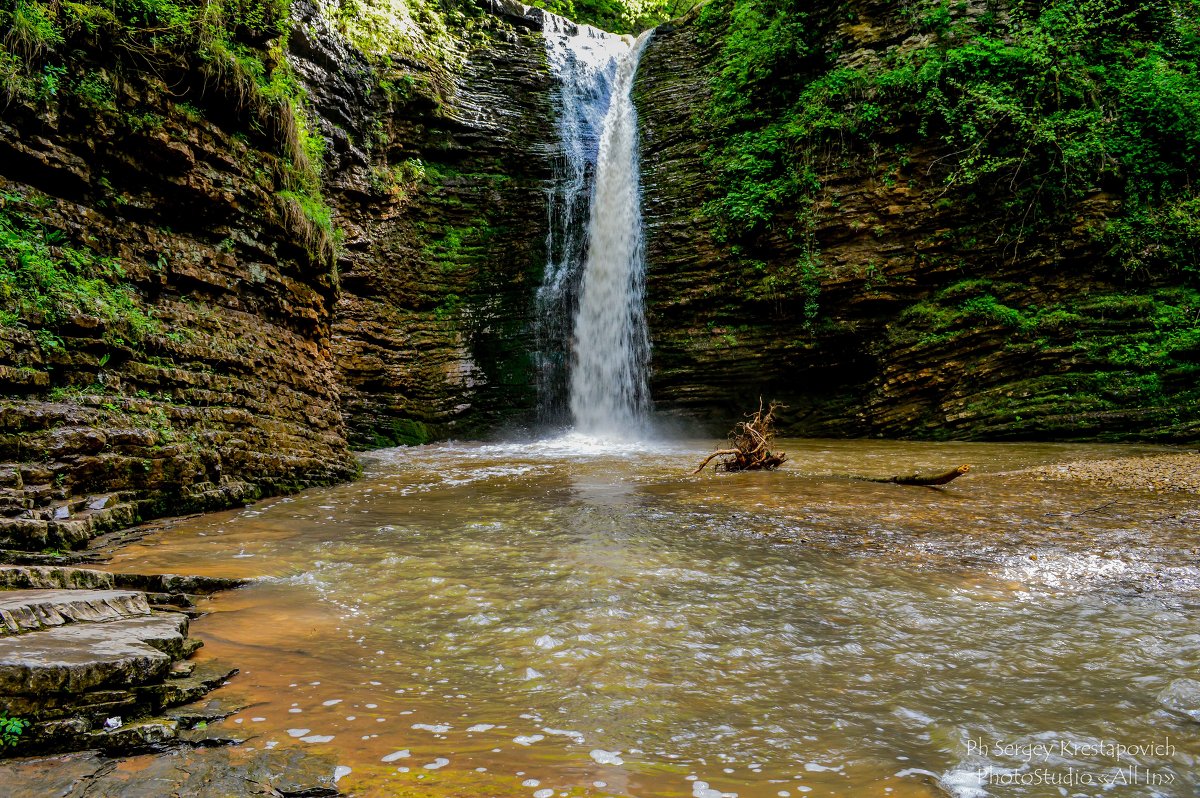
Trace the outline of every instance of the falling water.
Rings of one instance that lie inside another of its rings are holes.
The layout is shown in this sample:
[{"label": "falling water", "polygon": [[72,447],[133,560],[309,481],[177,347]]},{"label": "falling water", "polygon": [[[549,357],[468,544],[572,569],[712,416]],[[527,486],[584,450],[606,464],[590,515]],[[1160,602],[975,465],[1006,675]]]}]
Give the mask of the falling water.
[{"label": "falling water", "polygon": [[602,128],[620,55],[629,48],[619,37],[546,13],[544,32],[548,61],[557,79],[554,97],[557,115],[558,148],[554,158],[554,176],[548,191],[547,264],[544,279],[537,295],[537,339],[539,414],[542,424],[564,425],[570,422],[567,400],[570,343],[581,274],[586,253],[586,234],[589,204]]},{"label": "falling water", "polygon": [[[637,119],[631,96],[633,80],[648,33],[635,42],[546,14],[545,38],[549,61],[558,78],[560,156],[549,199],[548,261],[545,279],[539,291],[539,393],[543,421],[560,422],[568,408],[577,430],[592,435],[621,436],[638,431],[649,405],[646,377],[649,343],[642,309],[644,256],[640,210]],[[562,405],[564,391],[570,396],[568,406]]]}]

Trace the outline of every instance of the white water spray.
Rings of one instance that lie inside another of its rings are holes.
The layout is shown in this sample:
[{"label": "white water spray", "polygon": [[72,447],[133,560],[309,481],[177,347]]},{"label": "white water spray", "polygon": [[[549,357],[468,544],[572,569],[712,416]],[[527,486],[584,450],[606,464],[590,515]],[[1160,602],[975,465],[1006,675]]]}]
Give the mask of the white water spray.
[{"label": "white water spray", "polygon": [[[643,311],[644,281],[644,250],[640,202],[637,117],[631,94],[638,63],[650,33],[644,33],[636,42],[547,16],[546,37],[549,60],[560,80],[559,129],[563,160],[550,199],[549,261],[545,280],[539,292],[543,402],[554,384],[555,370],[548,339],[564,333],[567,320],[574,326],[570,338],[570,369],[566,384],[571,415],[577,432],[604,437],[628,437],[642,431],[650,405],[646,374],[649,357],[649,341]],[[586,229],[581,225],[584,208],[587,214]]]}]

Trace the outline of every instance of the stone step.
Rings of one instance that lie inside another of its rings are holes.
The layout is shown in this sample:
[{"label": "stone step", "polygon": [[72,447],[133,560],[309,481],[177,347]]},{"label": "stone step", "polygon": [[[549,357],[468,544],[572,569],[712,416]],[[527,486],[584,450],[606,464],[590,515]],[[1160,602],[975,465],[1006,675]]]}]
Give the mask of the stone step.
[{"label": "stone step", "polygon": [[0,637],[30,633],[74,623],[97,623],[149,615],[150,609],[145,594],[130,590],[93,590],[21,589],[17,590],[0,591]]},{"label": "stone step", "polygon": [[20,714],[9,711],[25,704],[33,697],[67,692],[81,693],[103,687],[139,685],[166,678],[173,661],[190,654],[194,649],[187,639],[188,618],[179,613],[155,613],[99,623],[78,623],[0,639],[0,714]]},{"label": "stone step", "polygon": [[6,565],[0,567],[0,589],[94,589],[109,590],[114,588],[115,584],[111,573],[94,569],[57,566],[28,566]]}]

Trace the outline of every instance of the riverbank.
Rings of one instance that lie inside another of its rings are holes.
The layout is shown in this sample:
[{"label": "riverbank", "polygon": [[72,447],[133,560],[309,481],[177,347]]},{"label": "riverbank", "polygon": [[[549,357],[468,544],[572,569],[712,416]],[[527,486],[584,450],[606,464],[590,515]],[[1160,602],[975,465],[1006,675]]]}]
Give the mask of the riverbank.
[{"label": "riverbank", "polygon": [[1177,492],[1200,494],[1200,450],[1175,453],[1070,462],[1031,469],[1030,473],[1041,479],[1075,481],[1124,490],[1142,490],[1154,492]]}]

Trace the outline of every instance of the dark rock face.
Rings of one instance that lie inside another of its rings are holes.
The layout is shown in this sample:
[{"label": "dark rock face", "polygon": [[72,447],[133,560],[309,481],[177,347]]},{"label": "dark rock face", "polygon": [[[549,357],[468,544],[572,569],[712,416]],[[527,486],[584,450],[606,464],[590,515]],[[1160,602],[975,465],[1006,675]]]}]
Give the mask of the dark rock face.
[{"label": "dark rock face", "polygon": [[[195,87],[203,78],[186,71],[171,75],[125,70],[111,115],[99,115],[70,100],[49,108],[13,101],[0,121],[0,183],[6,209],[52,232],[48,241],[117,260],[124,279],[135,291],[129,300],[149,321],[139,334],[83,313],[50,331],[25,326],[0,325],[0,450],[0,549],[72,548],[106,528],[129,525],[141,517],[229,506],[260,495],[345,479],[357,471],[346,445],[330,333],[334,288],[326,270],[298,247],[277,210],[269,175],[274,159],[267,142],[251,139],[231,97]],[[103,70],[103,62],[79,67]]]},{"label": "dark rock face", "polygon": [[[397,59],[381,72],[369,100],[378,132],[369,164],[346,161],[334,180],[333,197],[347,238],[339,266],[342,292],[336,308],[334,344],[351,443],[357,447],[417,443],[452,435],[476,435],[529,418],[534,402],[530,312],[544,266],[546,229],[545,191],[555,139],[549,75],[540,30],[540,12],[515,4],[494,3],[496,15],[469,8],[465,33],[444,45],[441,59]],[[333,115],[318,101],[318,108],[327,119]]]},{"label": "dark rock face", "polygon": [[[717,138],[704,113],[721,39],[701,36],[694,15],[658,29],[641,62],[635,93],[642,129],[642,167],[648,247],[647,310],[653,346],[652,393],[659,411],[701,421],[714,432],[723,432],[763,397],[787,403],[780,425],[790,434],[845,436],[879,435],[948,438],[1008,438],[1193,440],[1200,436],[1195,387],[1180,368],[1123,366],[1113,351],[1153,331],[1152,308],[1172,301],[1173,284],[1129,275],[1105,262],[1103,248],[1083,233],[1087,224],[1111,215],[1119,198],[1098,191],[1072,208],[1073,226],[1040,233],[1014,253],[986,234],[987,208],[943,201],[944,188],[933,176],[936,162],[947,154],[915,128],[900,132],[905,158],[887,173],[866,157],[829,157],[815,165],[824,194],[817,203],[815,237],[821,268],[808,290],[762,295],[762,269],[794,268],[802,253],[781,231],[768,232],[752,243],[752,257],[716,240],[702,206],[717,193],[705,155]],[[840,53],[839,66],[872,62],[891,49],[922,46],[894,4],[859,2],[830,28],[828,51]],[[1073,321],[1021,327],[1000,317],[945,322],[945,310],[986,294],[1003,313],[1069,305]]]}]

